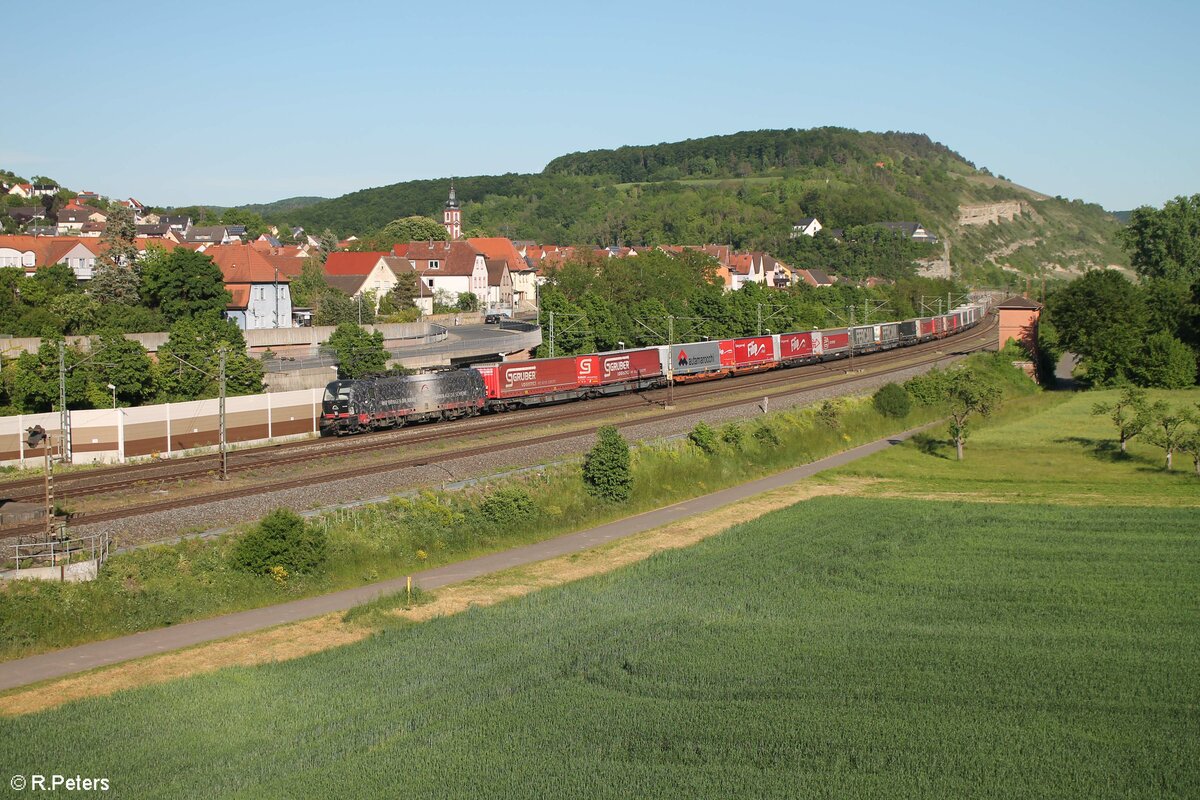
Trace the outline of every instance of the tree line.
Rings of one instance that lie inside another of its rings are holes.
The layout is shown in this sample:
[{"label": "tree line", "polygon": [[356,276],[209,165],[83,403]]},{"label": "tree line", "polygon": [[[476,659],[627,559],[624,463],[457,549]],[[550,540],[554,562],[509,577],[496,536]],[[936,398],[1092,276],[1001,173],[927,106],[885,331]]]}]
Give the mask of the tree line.
[{"label": "tree line", "polygon": [[1044,323],[1053,332],[1053,346],[1080,355],[1087,380],[1097,386],[1135,385],[1144,387],[1183,388],[1197,383],[1200,343],[1200,195],[1176,198],[1159,209],[1143,207],[1134,211],[1122,237],[1138,279],[1136,283],[1114,270],[1093,270],[1049,294]]},{"label": "tree line", "polygon": [[860,323],[897,320],[923,315],[922,299],[961,295],[962,287],[946,280],[910,278],[870,289],[844,284],[822,288],[799,285],[780,290],[753,283],[728,293],[717,274],[718,262],[703,252],[687,251],[677,254],[651,250],[636,257],[611,259],[586,253],[547,271],[547,282],[540,290],[540,323],[543,329],[543,342],[535,355],[549,356],[551,318],[554,314],[554,355],[567,355],[615,349],[666,344],[668,339],[679,342],[843,326],[852,318]]}]

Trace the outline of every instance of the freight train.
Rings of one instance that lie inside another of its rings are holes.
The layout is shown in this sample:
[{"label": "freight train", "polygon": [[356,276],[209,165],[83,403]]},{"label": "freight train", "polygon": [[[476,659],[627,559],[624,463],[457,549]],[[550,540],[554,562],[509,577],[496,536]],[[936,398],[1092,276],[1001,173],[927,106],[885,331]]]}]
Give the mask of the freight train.
[{"label": "freight train", "polygon": [[465,369],[408,376],[335,381],[328,384],[322,400],[321,435],[341,435],[395,427],[418,422],[443,420],[665,387],[669,381],[680,383],[696,382],[877,352],[955,335],[978,324],[987,312],[983,306],[972,304],[959,307],[947,314],[878,324],[637,348],[593,354],[479,365]]}]

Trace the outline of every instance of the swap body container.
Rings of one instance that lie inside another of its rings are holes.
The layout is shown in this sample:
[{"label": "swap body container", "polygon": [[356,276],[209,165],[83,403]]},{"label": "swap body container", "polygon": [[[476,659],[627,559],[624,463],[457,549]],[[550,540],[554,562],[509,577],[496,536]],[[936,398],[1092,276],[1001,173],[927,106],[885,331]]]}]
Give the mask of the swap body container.
[{"label": "swap body container", "polygon": [[740,368],[773,364],[776,360],[774,338],[770,336],[760,336],[723,340],[719,342],[721,366]]},{"label": "swap body container", "polygon": [[579,386],[578,358],[574,357],[541,359],[475,367],[483,377],[489,399],[503,399],[576,390]]}]

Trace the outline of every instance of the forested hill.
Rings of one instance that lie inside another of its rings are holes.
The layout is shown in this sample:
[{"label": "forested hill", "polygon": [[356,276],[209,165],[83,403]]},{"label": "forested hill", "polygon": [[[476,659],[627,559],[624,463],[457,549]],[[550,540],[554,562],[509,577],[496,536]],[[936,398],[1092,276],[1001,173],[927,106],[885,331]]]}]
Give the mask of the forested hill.
[{"label": "forested hill", "polygon": [[[837,127],[808,130],[757,131],[664,144],[575,153],[556,158],[540,173],[454,178],[467,235],[496,235],[556,244],[628,245],[726,243],[738,248],[765,250],[793,263],[817,265],[825,255],[796,252],[807,243],[790,239],[793,224],[804,217],[817,217],[825,228],[850,228],[885,221],[917,221],[950,245],[951,262],[961,275],[993,284],[1024,281],[1022,276],[1128,263],[1116,239],[1121,224],[1097,205],[1039,194],[997,176],[923,134],[858,132]],[[340,236],[372,234],[394,219],[412,215],[440,217],[450,183],[449,178],[406,182],[364,190],[304,207],[265,215],[274,222],[298,224],[313,232],[329,228]],[[987,215],[994,207],[1020,210],[989,224],[961,225],[964,206]],[[941,244],[927,255],[942,256]]]},{"label": "forested hill", "polygon": [[745,177],[756,173],[807,168],[834,168],[852,163],[868,164],[915,159],[944,166],[951,160],[970,168],[974,166],[953,151],[923,134],[890,132],[885,133],[859,132],[843,128],[826,127],[807,130],[766,130],[717,136],[646,146],[625,146],[615,149],[572,153],[552,160],[543,171],[548,174],[613,176],[622,182],[655,181],[713,177]]}]

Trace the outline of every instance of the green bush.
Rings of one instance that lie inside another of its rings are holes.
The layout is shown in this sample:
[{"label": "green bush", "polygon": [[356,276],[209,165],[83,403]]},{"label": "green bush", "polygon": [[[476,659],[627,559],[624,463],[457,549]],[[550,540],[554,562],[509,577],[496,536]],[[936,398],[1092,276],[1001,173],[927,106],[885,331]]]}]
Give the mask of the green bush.
[{"label": "green bush", "polygon": [[629,499],[632,492],[631,458],[629,446],[613,425],[599,428],[596,445],[586,454],[583,466],[583,479],[589,493],[599,498],[615,502],[623,502]]},{"label": "green bush", "polygon": [[509,486],[499,488],[487,495],[480,504],[480,511],[485,520],[497,529],[506,530],[519,526],[533,518],[537,512],[536,503],[528,490],[521,486]]},{"label": "green bush", "polygon": [[309,525],[297,514],[290,510],[281,508],[273,511],[263,518],[257,526],[239,539],[231,554],[231,561],[236,569],[258,575],[270,574],[273,567],[281,567],[290,575],[316,574],[325,564],[328,554],[327,536],[322,529]]},{"label": "green bush", "polygon": [[764,423],[757,426],[753,433],[753,437],[760,446],[767,447],[777,447],[780,443],[780,439],[774,430],[768,425]]},{"label": "green bush", "polygon": [[937,404],[945,400],[949,389],[947,374],[944,370],[934,369],[924,374],[915,376],[905,382],[904,387],[912,399],[921,405],[928,406]]},{"label": "green bush", "polygon": [[706,423],[702,421],[697,424],[688,436],[689,441],[704,453],[710,455],[716,452],[718,445],[718,438],[716,430]]},{"label": "green bush", "polygon": [[1169,389],[1183,389],[1195,384],[1197,375],[1197,362],[1195,352],[1183,342],[1166,332],[1149,336],[1141,355],[1131,366],[1131,376],[1138,386]]},{"label": "green bush", "polygon": [[832,430],[837,430],[840,426],[840,414],[841,410],[839,406],[836,402],[826,399],[818,409],[816,413],[817,419],[823,424]]},{"label": "green bush", "polygon": [[879,389],[873,396],[873,403],[876,410],[884,416],[898,419],[905,417],[910,413],[912,405],[911,397],[903,387],[895,383],[888,383]]},{"label": "green bush", "polygon": [[725,424],[721,429],[721,440],[735,450],[740,449],[744,436],[742,428],[738,423],[732,422]]}]

